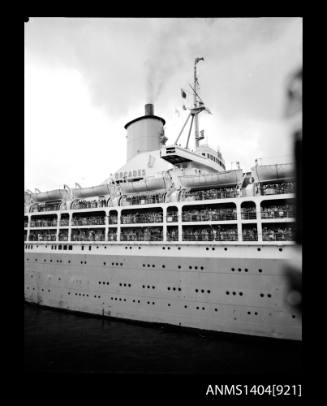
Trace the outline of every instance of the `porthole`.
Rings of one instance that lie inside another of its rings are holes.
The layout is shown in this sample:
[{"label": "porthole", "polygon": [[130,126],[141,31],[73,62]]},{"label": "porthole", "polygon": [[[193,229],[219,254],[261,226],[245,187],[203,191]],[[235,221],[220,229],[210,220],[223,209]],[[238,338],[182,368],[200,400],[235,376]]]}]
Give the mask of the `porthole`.
[{"label": "porthole", "polygon": [[181,288],[178,288],[178,291],[181,291]]},{"label": "porthole", "polygon": [[195,289],[195,292],[198,293],[198,289]]},{"label": "porthole", "polygon": [[247,272],[248,272],[248,269],[246,267],[244,271]]},{"label": "porthole", "polygon": [[249,315],[251,315],[251,312],[249,311],[246,313]]},{"label": "porthole", "polygon": [[282,251],[284,250],[281,248],[279,248],[280,253]]},{"label": "porthole", "polygon": [[168,247],[166,248],[169,250],[172,248]]},{"label": "porthole", "polygon": [[271,294],[267,294],[268,297],[271,298]]},{"label": "porthole", "polygon": [[264,297],[264,293],[263,295],[261,292],[260,297]]},{"label": "porthole", "polygon": [[229,295],[231,293],[228,291],[226,291],[226,294]]},{"label": "porthole", "polygon": [[181,269],[181,267],[182,266],[178,265],[178,269]]},{"label": "porthole", "polygon": [[224,250],[227,251],[229,249],[225,247]]},{"label": "porthole", "polygon": [[261,248],[257,248],[257,251],[261,251]]},{"label": "porthole", "polygon": [[202,310],[205,310],[205,307],[202,307]]},{"label": "porthole", "polygon": [[180,248],[182,247],[178,247],[178,250],[182,249]]},{"label": "porthole", "polygon": [[152,265],[148,264],[147,267],[150,267]]},{"label": "porthole", "polygon": [[196,309],[199,310],[199,307],[197,305]]},{"label": "porthole", "polygon": [[165,268],[165,265],[162,265],[162,268]]},{"label": "porthole", "polygon": [[123,263],[120,263],[120,266],[123,266]]},{"label": "porthole", "polygon": [[188,306],[186,305],[184,305],[185,310]]},{"label": "porthole", "polygon": [[103,262],[103,265],[106,265],[106,262]]},{"label": "porthole", "polygon": [[154,268],[155,266],[153,263],[152,267]]},{"label": "porthole", "polygon": [[241,272],[241,268],[238,268],[238,272]]},{"label": "porthole", "polygon": [[209,250],[208,246],[207,248],[206,246],[206,250]]},{"label": "porthole", "polygon": [[297,317],[294,315],[292,315],[292,318],[295,319]]},{"label": "porthole", "polygon": [[152,289],[155,289],[155,286],[152,286]]},{"label": "porthole", "polygon": [[231,268],[231,271],[235,271],[235,268]]},{"label": "porthole", "polygon": [[213,252],[215,249],[216,248],[212,248]]},{"label": "porthole", "polygon": [[258,315],[258,313],[256,312],[253,314]]},{"label": "porthole", "polygon": [[169,302],[168,304],[169,308],[171,305]]},{"label": "porthole", "polygon": [[243,296],[243,292],[239,292],[239,295],[242,296]]},{"label": "porthole", "polygon": [[108,285],[111,283],[107,282],[107,286]]},{"label": "porthole", "polygon": [[207,290],[207,293],[210,294],[212,292],[209,290]]},{"label": "porthole", "polygon": [[145,264],[142,264],[143,267],[145,267]]},{"label": "porthole", "polygon": [[259,269],[258,272],[261,273],[262,273],[262,269]]},{"label": "porthole", "polygon": [[205,290],[201,289],[201,293],[204,293],[204,291]]},{"label": "porthole", "polygon": [[195,267],[196,271],[198,268],[196,265]]},{"label": "porthole", "polygon": [[175,287],[172,288],[174,292],[176,289]]},{"label": "porthole", "polygon": [[165,250],[165,247],[162,247],[163,250]]},{"label": "porthole", "polygon": [[192,269],[192,266],[189,266],[189,269]]},{"label": "porthole", "polygon": [[235,295],[236,295],[236,292],[233,291],[232,294]]},{"label": "porthole", "polygon": [[213,310],[216,312],[219,310],[216,308]]}]

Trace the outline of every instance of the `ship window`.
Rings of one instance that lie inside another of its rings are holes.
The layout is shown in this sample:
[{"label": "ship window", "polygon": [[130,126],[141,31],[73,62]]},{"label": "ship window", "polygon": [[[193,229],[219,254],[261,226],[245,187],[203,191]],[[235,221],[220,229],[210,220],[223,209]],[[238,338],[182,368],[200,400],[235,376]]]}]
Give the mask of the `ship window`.
[{"label": "ship window", "polygon": [[67,245],[64,245],[63,248],[65,250],[67,250]]},{"label": "ship window", "polygon": [[69,250],[72,250],[72,245],[69,245]]},{"label": "ship window", "polygon": [[59,245],[58,248],[60,251],[62,249],[62,245]]},{"label": "ship window", "polygon": [[93,249],[91,248],[93,247],[89,246],[89,250]]},{"label": "ship window", "polygon": [[205,156],[205,153],[202,153],[203,156]]},{"label": "ship window", "polygon": [[84,246],[82,246],[81,249],[84,250]]}]

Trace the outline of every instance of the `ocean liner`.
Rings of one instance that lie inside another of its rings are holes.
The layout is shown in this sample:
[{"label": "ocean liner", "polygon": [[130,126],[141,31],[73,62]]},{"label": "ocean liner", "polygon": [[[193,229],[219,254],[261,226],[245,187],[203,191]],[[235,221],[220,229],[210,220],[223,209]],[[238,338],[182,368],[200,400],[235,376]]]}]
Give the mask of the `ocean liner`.
[{"label": "ocean liner", "polygon": [[[193,100],[186,120],[174,144],[168,146],[164,130],[165,120],[154,114],[154,104],[145,104],[145,114],[127,123],[127,162],[114,174],[97,186],[84,188],[77,184],[72,188],[66,185],[61,189],[44,192],[25,190],[24,211],[25,280],[24,295],[25,301],[51,307],[111,317],[181,326],[214,331],[297,340],[301,340],[301,318],[287,302],[287,284],[284,272],[296,249],[294,240],[295,222],[295,181],[293,163],[285,164],[263,165],[256,161],[250,172],[243,172],[241,168],[226,170],[224,158],[220,152],[203,143],[203,132],[199,130],[199,113],[209,111],[199,95],[197,64],[204,58],[196,58],[194,65],[194,83],[191,87]],[[186,146],[182,147],[178,142],[185,129],[188,129]],[[189,149],[191,132],[195,134],[195,150]]]}]

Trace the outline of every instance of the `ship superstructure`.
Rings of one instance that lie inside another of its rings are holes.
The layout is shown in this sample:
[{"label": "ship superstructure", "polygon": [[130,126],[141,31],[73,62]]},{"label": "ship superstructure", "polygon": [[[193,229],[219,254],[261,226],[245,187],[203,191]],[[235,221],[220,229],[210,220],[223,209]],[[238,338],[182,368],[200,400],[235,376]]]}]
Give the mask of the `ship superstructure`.
[{"label": "ship superstructure", "polygon": [[[196,58],[194,66],[193,105],[189,110],[189,115],[174,144],[169,146],[164,131],[165,120],[155,115],[153,104],[146,104],[144,115],[127,123],[127,163],[98,186],[83,188],[79,185],[46,192],[25,192],[24,236],[25,242],[25,300],[52,307],[122,318],[171,324],[202,329],[301,340],[301,319],[287,304],[285,299],[287,288],[284,273],[286,262],[293,256],[295,223],[294,202],[295,181],[292,164],[260,165],[256,163],[250,172],[243,173],[242,169],[227,170],[221,152],[200,144],[202,138],[199,131],[198,114],[207,109],[198,94],[197,64],[202,58]],[[188,122],[190,125],[186,147],[180,147],[177,143]],[[189,149],[189,140],[194,123],[195,151]]]}]

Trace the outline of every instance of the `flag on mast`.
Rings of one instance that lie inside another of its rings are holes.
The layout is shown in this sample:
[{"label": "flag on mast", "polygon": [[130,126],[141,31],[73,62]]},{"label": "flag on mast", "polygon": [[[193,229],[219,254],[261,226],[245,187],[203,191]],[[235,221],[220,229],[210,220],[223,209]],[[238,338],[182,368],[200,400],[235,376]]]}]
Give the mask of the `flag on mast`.
[{"label": "flag on mast", "polygon": [[186,92],[182,89],[181,90],[181,94],[182,98],[186,98],[187,96]]}]

